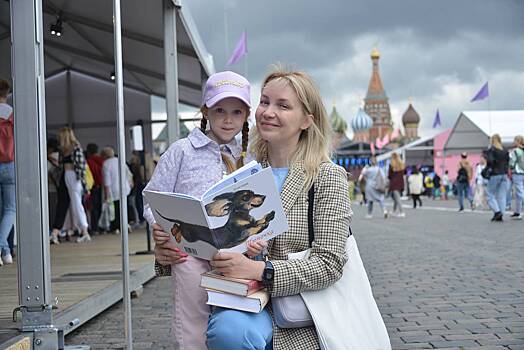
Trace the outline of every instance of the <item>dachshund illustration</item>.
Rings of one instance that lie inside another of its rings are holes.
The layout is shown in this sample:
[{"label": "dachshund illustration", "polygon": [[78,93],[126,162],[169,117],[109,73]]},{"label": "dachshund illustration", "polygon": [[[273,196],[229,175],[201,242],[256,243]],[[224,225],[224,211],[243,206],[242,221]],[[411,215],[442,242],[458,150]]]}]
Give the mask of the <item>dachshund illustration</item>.
[{"label": "dachshund illustration", "polygon": [[172,223],[171,233],[179,244],[182,237],[189,242],[194,242],[200,240],[208,243],[219,249],[233,247],[243,242],[250,236],[260,233],[269,226],[270,221],[274,219],[275,212],[271,211],[260,219],[257,220],[249,214],[250,210],[261,206],[264,202],[266,196],[257,194],[250,190],[242,190],[232,193],[224,193],[214,198],[212,202],[206,205],[206,211],[209,216],[221,217],[229,215],[229,218],[224,226],[216,228],[211,231],[209,228],[199,225],[189,224],[181,221],[168,218],[157,212],[162,217]]}]

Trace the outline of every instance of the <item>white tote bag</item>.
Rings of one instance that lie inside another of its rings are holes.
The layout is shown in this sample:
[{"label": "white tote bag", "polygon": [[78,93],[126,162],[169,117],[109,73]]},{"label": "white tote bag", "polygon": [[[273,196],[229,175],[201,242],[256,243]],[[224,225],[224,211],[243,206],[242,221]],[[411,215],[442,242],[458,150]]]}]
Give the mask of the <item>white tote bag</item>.
[{"label": "white tote bag", "polygon": [[[304,301],[312,316],[319,339],[321,350],[391,350],[390,340],[384,323],[372,293],[371,287],[359,253],[357,245],[353,235],[349,235],[346,244],[346,251],[348,255],[348,260],[343,269],[343,276],[334,284],[323,290],[303,292],[301,294]],[[307,259],[309,250],[288,255],[290,259]]]}]

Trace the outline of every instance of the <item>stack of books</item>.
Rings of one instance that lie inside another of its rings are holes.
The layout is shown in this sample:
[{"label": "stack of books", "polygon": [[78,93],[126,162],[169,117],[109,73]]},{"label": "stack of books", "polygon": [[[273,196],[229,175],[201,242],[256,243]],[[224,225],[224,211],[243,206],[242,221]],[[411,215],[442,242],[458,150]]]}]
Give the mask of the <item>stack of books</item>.
[{"label": "stack of books", "polygon": [[268,293],[263,287],[262,283],[255,280],[251,280],[226,277],[216,272],[212,272],[203,273],[201,277],[201,286],[207,290],[208,298],[207,304],[221,307],[256,313],[261,312],[269,301],[269,297]]}]

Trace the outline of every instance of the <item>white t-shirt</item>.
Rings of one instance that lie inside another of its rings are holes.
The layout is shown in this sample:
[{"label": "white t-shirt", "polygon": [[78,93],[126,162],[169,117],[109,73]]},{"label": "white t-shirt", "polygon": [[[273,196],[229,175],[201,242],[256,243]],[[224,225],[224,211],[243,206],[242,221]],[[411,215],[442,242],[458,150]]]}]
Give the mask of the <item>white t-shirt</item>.
[{"label": "white t-shirt", "polygon": [[9,105],[5,103],[0,103],[0,118],[7,119],[8,119],[11,114],[13,110],[13,108]]},{"label": "white t-shirt", "polygon": [[[119,182],[119,178],[118,174],[119,164],[118,158],[114,157],[104,160],[102,171],[103,177],[103,181],[105,186],[109,187],[109,194],[113,201],[120,199]],[[129,169],[126,164],[126,177],[127,181],[124,182],[125,186],[124,189],[126,196],[130,193],[131,188],[129,179],[132,179],[132,175]]]}]

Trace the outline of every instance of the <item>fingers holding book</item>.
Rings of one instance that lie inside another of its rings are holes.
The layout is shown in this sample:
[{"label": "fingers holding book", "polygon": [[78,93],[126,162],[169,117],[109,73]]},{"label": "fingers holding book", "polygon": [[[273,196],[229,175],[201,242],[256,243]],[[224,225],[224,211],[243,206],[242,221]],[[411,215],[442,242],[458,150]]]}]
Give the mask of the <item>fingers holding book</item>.
[{"label": "fingers holding book", "polygon": [[183,252],[173,243],[168,241],[162,244],[157,244],[154,249],[155,253],[155,258],[158,262],[160,264],[164,266],[173,264],[177,264],[186,262],[188,258],[188,254]]},{"label": "fingers holding book", "polygon": [[153,234],[153,238],[156,244],[162,244],[169,241],[170,237],[169,233],[166,232],[162,226],[157,223],[152,224]]}]

